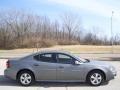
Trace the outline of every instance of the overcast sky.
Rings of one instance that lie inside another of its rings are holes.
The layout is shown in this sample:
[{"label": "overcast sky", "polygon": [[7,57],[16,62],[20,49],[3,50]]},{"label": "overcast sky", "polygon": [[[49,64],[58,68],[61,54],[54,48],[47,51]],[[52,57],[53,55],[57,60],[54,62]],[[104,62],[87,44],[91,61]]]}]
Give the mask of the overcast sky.
[{"label": "overcast sky", "polygon": [[0,6],[1,10],[12,9],[29,10],[35,13],[45,15],[54,20],[57,19],[59,20],[59,16],[67,12],[68,14],[68,12],[79,15],[81,18],[82,24],[86,29],[90,30],[94,27],[98,27],[99,29],[99,31],[98,31],[101,36],[105,34],[106,35],[110,36],[111,35],[110,30],[111,24],[110,20],[112,13],[112,11],[114,11],[113,18],[113,30],[114,34],[120,33],[120,0],[0,0]]}]

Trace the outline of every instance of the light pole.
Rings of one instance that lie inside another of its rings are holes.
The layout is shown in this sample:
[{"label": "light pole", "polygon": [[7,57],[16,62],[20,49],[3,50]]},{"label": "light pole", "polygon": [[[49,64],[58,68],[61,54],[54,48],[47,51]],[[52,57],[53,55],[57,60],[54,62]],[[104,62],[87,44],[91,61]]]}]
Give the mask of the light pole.
[{"label": "light pole", "polygon": [[113,19],[114,11],[112,11],[111,20],[111,53],[113,53]]}]

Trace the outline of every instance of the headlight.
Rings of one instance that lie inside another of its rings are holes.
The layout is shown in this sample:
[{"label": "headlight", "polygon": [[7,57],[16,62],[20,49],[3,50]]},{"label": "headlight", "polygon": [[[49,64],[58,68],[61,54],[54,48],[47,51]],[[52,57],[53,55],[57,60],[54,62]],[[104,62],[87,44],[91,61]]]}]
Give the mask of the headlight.
[{"label": "headlight", "polygon": [[109,70],[111,71],[114,76],[116,76],[117,73],[115,67],[111,66],[109,66]]},{"label": "headlight", "polygon": [[115,72],[116,71],[114,67],[112,66],[109,67],[110,71]]}]

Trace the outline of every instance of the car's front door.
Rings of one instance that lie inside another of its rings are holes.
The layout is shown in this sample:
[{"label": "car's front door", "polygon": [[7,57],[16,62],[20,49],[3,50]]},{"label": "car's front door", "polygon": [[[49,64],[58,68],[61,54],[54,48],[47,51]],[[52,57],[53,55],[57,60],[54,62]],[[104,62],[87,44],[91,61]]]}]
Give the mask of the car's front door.
[{"label": "car's front door", "polygon": [[75,65],[74,63],[76,59],[75,59],[72,57],[66,54],[58,53],[56,56],[57,62],[58,60],[57,65],[57,80],[68,81],[75,81],[73,80],[77,81],[75,80],[80,81],[82,81],[82,76],[81,76],[84,69],[83,70],[83,65]]},{"label": "car's front door", "polygon": [[37,79],[38,80],[56,80],[56,67],[57,69],[56,63],[55,54],[51,53],[43,53],[45,54],[41,54],[34,56],[35,61],[34,64],[34,68],[36,72],[35,71]]}]

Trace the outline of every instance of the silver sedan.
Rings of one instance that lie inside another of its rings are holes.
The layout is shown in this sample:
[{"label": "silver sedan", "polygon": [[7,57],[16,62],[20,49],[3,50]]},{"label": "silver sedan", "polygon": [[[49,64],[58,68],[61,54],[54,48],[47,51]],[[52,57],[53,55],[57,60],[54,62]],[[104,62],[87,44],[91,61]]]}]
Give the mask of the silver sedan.
[{"label": "silver sedan", "polygon": [[20,84],[24,86],[28,86],[32,84],[36,81],[43,81],[60,82],[86,82],[90,84],[90,85],[97,86],[101,85],[103,82],[108,81],[112,79],[116,76],[116,72],[115,68],[111,65],[110,64],[99,61],[84,59],[81,58],[70,53],[62,51],[42,51],[25,57],[13,60],[8,60],[6,64],[7,65],[7,69],[3,72],[5,76],[14,80],[17,80]]}]

